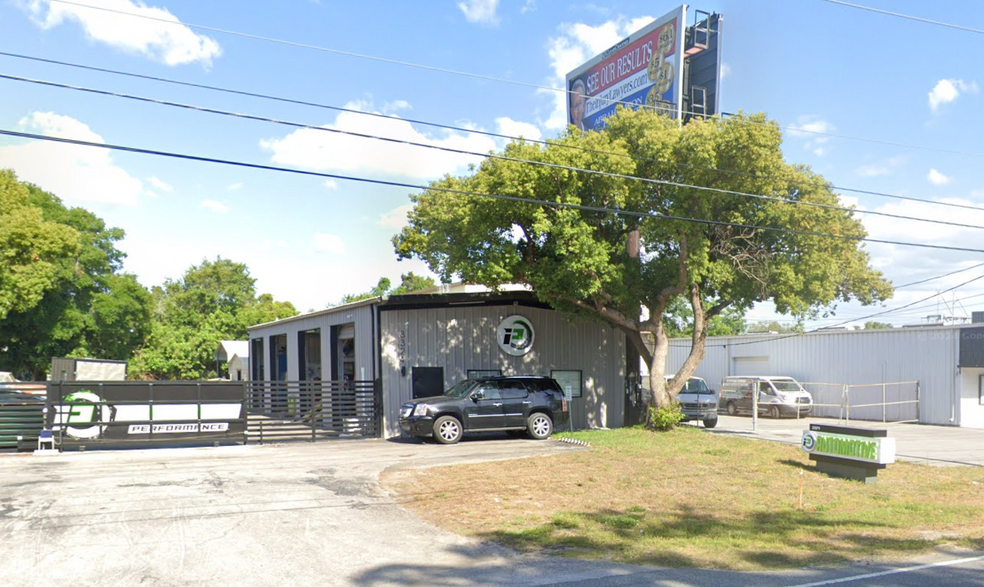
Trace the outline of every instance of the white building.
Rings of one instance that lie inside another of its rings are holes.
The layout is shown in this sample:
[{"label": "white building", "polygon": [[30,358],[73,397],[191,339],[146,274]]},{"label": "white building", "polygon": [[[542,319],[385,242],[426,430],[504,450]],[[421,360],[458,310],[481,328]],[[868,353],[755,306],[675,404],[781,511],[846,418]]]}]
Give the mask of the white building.
[{"label": "white building", "polygon": [[[913,417],[898,418],[904,420],[915,419],[922,423],[984,428],[984,323],[960,326],[934,326],[869,330],[847,330],[821,331],[799,335],[771,334],[708,338],[705,358],[694,374],[706,380],[711,388],[718,389],[722,378],[729,375],[787,375],[800,381],[828,384],[808,387],[815,397],[819,394],[836,403],[845,385],[858,393],[866,393],[877,401],[884,392],[891,403],[894,393],[899,400],[918,399],[911,407]],[[681,366],[690,350],[690,339],[673,339],[666,371],[672,373]],[[879,419],[882,407],[867,409],[876,413],[870,419]],[[899,406],[888,406],[888,410],[904,410]]]}]

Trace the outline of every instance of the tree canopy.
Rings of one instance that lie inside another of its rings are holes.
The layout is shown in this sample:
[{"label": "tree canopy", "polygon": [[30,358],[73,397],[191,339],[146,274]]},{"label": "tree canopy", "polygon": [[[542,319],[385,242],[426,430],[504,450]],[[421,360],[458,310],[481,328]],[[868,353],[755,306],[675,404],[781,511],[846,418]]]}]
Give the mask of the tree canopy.
[{"label": "tree canopy", "polygon": [[[547,145],[514,141],[463,176],[445,176],[414,196],[408,224],[393,240],[398,257],[420,257],[444,282],[457,278],[495,288],[508,282],[529,284],[541,300],[568,314],[605,321],[622,330],[650,367],[650,383],[657,406],[669,405],[703,357],[709,321],[731,308],[741,314],[754,303],[771,299],[779,312],[806,317],[853,298],[867,305],[891,296],[891,286],[871,265],[861,243],[866,231],[850,210],[842,208],[829,183],[808,168],[783,162],[780,127],[762,115],[691,121],[685,125],[645,110],[619,109],[601,133],[572,131]],[[668,387],[663,379],[668,348],[667,309],[679,297],[691,306],[692,351]],[[656,349],[648,350],[641,333],[652,332]]]},{"label": "tree canopy", "polygon": [[359,294],[347,294],[342,298],[341,303],[345,304],[386,295],[399,295],[431,288],[437,285],[433,278],[425,276],[417,276],[412,271],[401,275],[401,284],[394,288],[390,279],[386,277],[381,277],[375,287],[366,292]]},{"label": "tree canopy", "polygon": [[143,342],[150,313],[150,295],[133,277],[120,272],[124,255],[114,244],[124,237],[122,229],[107,227],[102,219],[83,209],[66,207],[58,197],[30,184],[19,182],[11,171],[0,171],[0,367],[14,371],[26,378],[43,379],[53,356],[96,356],[109,359],[124,359]]},{"label": "tree canopy", "polygon": [[202,379],[218,376],[218,371],[213,358],[220,340],[241,340],[247,337],[249,326],[297,315],[297,310],[288,302],[276,302],[270,294],[256,295],[255,283],[246,265],[219,257],[214,261],[204,260],[200,265],[189,268],[181,279],[166,281],[163,286],[153,288],[154,316],[146,345],[132,358],[130,369],[132,377],[148,379]]}]

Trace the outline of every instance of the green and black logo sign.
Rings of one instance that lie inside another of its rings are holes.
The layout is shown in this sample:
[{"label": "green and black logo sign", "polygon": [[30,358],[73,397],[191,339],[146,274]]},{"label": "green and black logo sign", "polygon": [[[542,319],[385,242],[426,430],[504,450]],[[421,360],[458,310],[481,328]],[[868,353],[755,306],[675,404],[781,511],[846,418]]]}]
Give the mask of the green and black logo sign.
[{"label": "green and black logo sign", "polygon": [[501,320],[497,330],[497,341],[500,348],[506,353],[513,356],[521,356],[527,354],[532,348],[534,341],[534,331],[530,322],[524,316],[514,315]]}]

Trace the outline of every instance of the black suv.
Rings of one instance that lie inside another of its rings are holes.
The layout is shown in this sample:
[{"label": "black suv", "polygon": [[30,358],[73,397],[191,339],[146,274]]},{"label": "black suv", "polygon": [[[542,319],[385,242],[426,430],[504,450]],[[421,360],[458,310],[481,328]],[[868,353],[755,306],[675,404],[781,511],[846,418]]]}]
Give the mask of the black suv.
[{"label": "black suv", "polygon": [[466,432],[491,431],[525,431],[534,439],[546,439],[551,435],[554,427],[568,423],[569,413],[563,390],[554,379],[547,377],[521,376],[506,376],[463,380],[440,396],[421,398],[402,404],[400,412],[400,426],[404,433],[419,437],[433,436],[440,444],[457,443]]}]

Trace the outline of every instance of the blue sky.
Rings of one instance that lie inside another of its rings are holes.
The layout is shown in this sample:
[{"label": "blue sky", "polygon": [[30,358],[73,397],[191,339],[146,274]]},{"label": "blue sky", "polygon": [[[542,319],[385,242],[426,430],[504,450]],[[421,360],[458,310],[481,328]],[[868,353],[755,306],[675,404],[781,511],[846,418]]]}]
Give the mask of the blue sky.
[{"label": "blue sky", "polygon": [[[680,4],[648,1],[589,2],[533,0],[364,1],[124,0],[0,0],[0,51],[510,135],[551,139],[564,128],[563,96],[542,88],[562,87],[565,73]],[[722,111],[763,112],[784,126],[786,161],[808,165],[839,187],[930,200],[918,203],[843,190],[843,202],[868,210],[984,226],[984,130],[979,59],[984,42],[984,6],[978,1],[863,0],[865,6],[976,29],[968,31],[876,13],[822,0],[706,0],[689,6],[724,15]],[[148,287],[182,275],[189,266],[220,256],[248,264],[258,288],[305,311],[320,308],[407,271],[427,272],[421,262],[397,262],[389,240],[405,220],[410,190],[0,137],[0,165],[125,230],[126,268]],[[462,173],[475,158],[0,79],[0,128],[254,163],[419,184],[446,173]],[[488,136],[131,78],[0,56],[0,74],[45,80],[326,127],[482,152],[504,144]],[[874,264],[898,286],[984,263],[984,255],[868,243]],[[984,249],[983,230],[860,215],[872,238]],[[874,318],[900,325],[934,313],[965,315],[984,308],[983,279],[906,310]],[[809,325],[830,325],[914,302],[984,274],[984,267],[900,290],[884,308],[839,307],[836,317]],[[81,4],[137,13],[171,23],[85,8]],[[767,303],[752,310],[751,320],[772,318]]]}]

